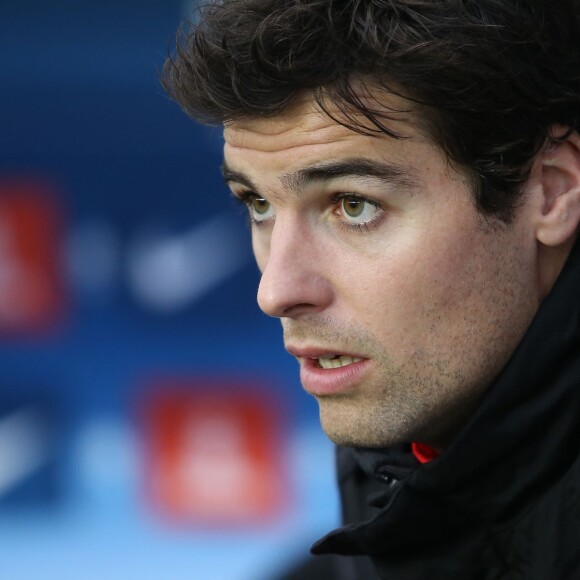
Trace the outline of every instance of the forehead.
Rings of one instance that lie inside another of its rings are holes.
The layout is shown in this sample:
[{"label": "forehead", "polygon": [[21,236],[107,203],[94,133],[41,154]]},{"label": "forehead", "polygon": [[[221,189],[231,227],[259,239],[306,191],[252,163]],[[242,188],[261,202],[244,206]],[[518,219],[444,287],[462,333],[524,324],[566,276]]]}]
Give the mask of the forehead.
[{"label": "forehead", "polygon": [[[279,114],[273,117],[263,118],[254,117],[240,119],[229,123],[224,127],[225,150],[225,159],[243,157],[247,154],[263,155],[270,161],[278,153],[294,158],[303,154],[305,150],[315,155],[319,151],[327,154],[327,149],[339,150],[343,148],[362,147],[366,150],[373,150],[379,145],[384,145],[385,141],[398,143],[398,150],[407,140],[422,141],[427,140],[418,128],[408,102],[392,95],[385,95],[380,98],[373,98],[369,105],[381,112],[379,107],[384,108],[384,113],[389,115],[388,127],[404,139],[395,139],[384,134],[372,135],[358,133],[336,121],[344,116],[343,112],[332,103],[328,103],[328,113],[323,111],[311,95],[305,93]],[[362,114],[352,115],[350,122],[360,123],[362,128],[375,129]]]},{"label": "forehead", "polygon": [[234,148],[247,148],[267,152],[275,152],[278,147],[283,145],[289,148],[315,141],[324,141],[325,137],[330,140],[338,136],[344,128],[319,109],[313,99],[302,98],[294,103],[274,117],[262,118],[254,117],[237,120],[226,125],[224,129],[224,138],[227,145]]}]

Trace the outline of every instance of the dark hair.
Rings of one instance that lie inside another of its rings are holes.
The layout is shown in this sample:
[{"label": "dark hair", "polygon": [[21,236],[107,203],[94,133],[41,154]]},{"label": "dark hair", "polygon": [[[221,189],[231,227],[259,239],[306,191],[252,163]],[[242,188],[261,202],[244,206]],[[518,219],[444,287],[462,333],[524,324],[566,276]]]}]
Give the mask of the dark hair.
[{"label": "dark hair", "polygon": [[342,112],[338,121],[359,132],[395,135],[388,125],[390,115],[373,108],[354,87],[361,83],[407,97],[430,138],[472,179],[478,210],[509,222],[518,203],[522,183],[528,178],[532,161],[549,138],[550,127],[557,123],[571,130],[580,130],[580,3],[575,0],[221,0],[201,9],[199,24],[184,27],[178,36],[176,53],[166,61],[162,74],[162,85],[190,116],[204,123],[219,124],[244,117],[277,115],[303,90],[310,90],[327,114],[329,100]]}]

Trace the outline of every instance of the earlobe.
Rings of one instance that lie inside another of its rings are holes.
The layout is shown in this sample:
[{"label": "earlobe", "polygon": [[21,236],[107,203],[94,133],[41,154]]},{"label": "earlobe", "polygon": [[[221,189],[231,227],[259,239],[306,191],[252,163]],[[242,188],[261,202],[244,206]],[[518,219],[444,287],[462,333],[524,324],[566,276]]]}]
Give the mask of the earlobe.
[{"label": "earlobe", "polygon": [[580,220],[580,137],[576,131],[567,133],[565,128],[559,126],[553,128],[551,141],[539,155],[536,161],[542,188],[542,202],[537,224],[536,235],[538,241],[546,246],[553,247],[568,243],[575,236]]}]

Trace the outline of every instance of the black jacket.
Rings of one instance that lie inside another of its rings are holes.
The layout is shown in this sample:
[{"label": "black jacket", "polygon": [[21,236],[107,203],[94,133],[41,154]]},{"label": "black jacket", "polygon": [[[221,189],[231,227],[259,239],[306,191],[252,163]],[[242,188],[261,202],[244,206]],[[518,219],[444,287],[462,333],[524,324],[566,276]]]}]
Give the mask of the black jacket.
[{"label": "black jacket", "polygon": [[312,547],[313,554],[338,554],[356,556],[341,559],[336,579],[375,580],[580,580],[580,243],[576,246],[564,269],[507,366],[488,391],[480,408],[447,450],[433,462],[421,466],[405,446],[380,450],[338,449],[338,465],[345,526],[327,535]]}]

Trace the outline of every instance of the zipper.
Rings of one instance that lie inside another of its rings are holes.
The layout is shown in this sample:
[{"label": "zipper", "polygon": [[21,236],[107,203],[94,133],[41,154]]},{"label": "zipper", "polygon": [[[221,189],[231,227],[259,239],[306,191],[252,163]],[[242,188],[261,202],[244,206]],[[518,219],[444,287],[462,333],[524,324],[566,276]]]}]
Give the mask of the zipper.
[{"label": "zipper", "polygon": [[382,473],[377,473],[376,472],[375,477],[377,480],[391,488],[395,486],[400,480],[390,475]]}]

